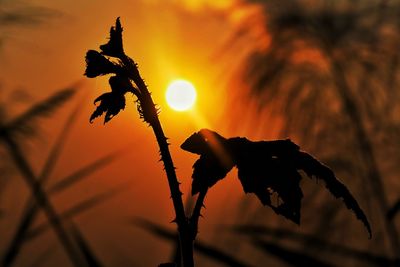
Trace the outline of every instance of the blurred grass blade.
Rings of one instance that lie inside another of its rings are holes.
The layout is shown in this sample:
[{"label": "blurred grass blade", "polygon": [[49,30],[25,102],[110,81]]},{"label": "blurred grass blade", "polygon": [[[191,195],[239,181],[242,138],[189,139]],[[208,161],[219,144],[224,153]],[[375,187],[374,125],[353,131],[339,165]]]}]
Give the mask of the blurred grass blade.
[{"label": "blurred grass blade", "polygon": [[78,227],[73,224],[72,224],[71,228],[71,232],[74,239],[78,246],[82,252],[89,267],[100,267],[104,266],[98,259],[91,248],[90,248],[89,244],[78,228]]},{"label": "blurred grass blade", "polygon": [[278,258],[288,264],[292,266],[299,267],[307,267],[311,266],[316,267],[333,267],[333,266],[318,259],[312,256],[307,255],[302,252],[289,249],[284,247],[268,241],[263,241],[256,238],[253,242],[254,245],[262,250],[267,253]]},{"label": "blurred grass blade", "polygon": [[400,212],[400,198],[389,210],[387,213],[387,219],[389,220],[393,220],[396,215],[396,214]]},{"label": "blurred grass blade", "polygon": [[12,134],[19,133],[30,133],[34,132],[34,126],[37,120],[43,117],[47,116],[53,112],[63,104],[69,100],[75,93],[77,89],[69,88],[57,92],[48,98],[34,105],[24,113],[15,119],[5,125],[4,130]]},{"label": "blurred grass blade", "polygon": [[[2,264],[5,266],[10,266],[14,261],[16,257],[19,253],[25,239],[28,231],[33,223],[38,213],[39,209],[35,201],[28,203],[23,214],[25,215],[21,220],[15,235],[3,257]],[[50,189],[48,192],[49,195],[60,193],[86,178],[91,174],[97,170],[112,162],[119,154],[115,152],[109,154],[86,166],[76,171],[72,174],[62,179],[52,187]]]},{"label": "blurred grass blade", "polygon": [[66,143],[67,138],[71,131],[76,121],[79,114],[82,110],[83,105],[81,100],[72,111],[69,115],[62,128],[52,148],[42,169],[39,176],[39,182],[45,183],[49,178],[61,154],[61,152],[64,147]]},{"label": "blurred grass blade", "polygon": [[[197,240],[194,244],[194,250],[199,253],[209,258],[226,266],[245,267],[249,267],[250,265],[239,260],[216,248]],[[160,225],[141,218],[137,218],[133,220],[134,224],[160,238],[165,239],[175,244],[177,236],[176,231],[172,231]]]},{"label": "blurred grass blade", "polygon": [[[109,191],[96,195],[73,206],[60,214],[61,220],[69,220],[74,217],[105,202],[107,200],[115,196],[121,192],[129,188],[126,183],[119,186]],[[37,237],[49,229],[50,225],[47,223],[43,223],[27,232],[25,238],[26,241],[29,241]]]},{"label": "blurred grass blade", "polygon": [[80,251],[76,249],[75,244],[70,239],[62,223],[62,222],[55,209],[48,198],[46,193],[34,173],[33,170],[19,146],[9,134],[8,132],[3,132],[2,139],[10,155],[21,174],[28,187],[30,188],[31,193],[38,205],[44,212],[48,220],[65,251],[69,257],[74,266],[82,266]]},{"label": "blurred grass blade", "polygon": [[248,235],[253,238],[258,238],[262,236],[266,236],[280,240],[284,240],[284,239],[301,244],[307,244],[319,250],[325,251],[329,251],[329,253],[333,253],[341,255],[341,257],[349,257],[358,260],[366,262],[370,265],[379,266],[391,266],[396,262],[383,256],[375,255],[368,252],[346,247],[347,246],[333,244],[323,240],[315,236],[295,232],[288,230],[284,230],[271,228],[266,226],[248,225],[239,225],[231,228],[234,232]]},{"label": "blurred grass blade", "polygon": [[29,2],[24,2],[21,6],[19,1],[0,1],[2,4],[2,8],[0,14],[0,25],[3,27],[15,27],[17,26],[21,27],[25,26],[29,26],[29,27],[42,25],[51,20],[58,17],[64,15],[61,11],[47,7],[33,4],[29,4]]},{"label": "blurred grass blade", "polygon": [[79,169],[73,173],[63,178],[48,189],[49,194],[53,194],[62,192],[68,188],[72,185],[84,179],[96,171],[112,163],[121,153],[121,151],[116,151],[118,152],[113,152],[107,155],[100,158],[84,167]]},{"label": "blurred grass blade", "polygon": [[[39,210],[35,200],[34,196],[31,195],[28,199],[21,220],[20,220],[16,231],[10,243],[7,248],[3,258],[3,265],[8,266],[12,265],[16,257],[19,253],[24,241],[24,237],[26,233],[33,223]],[[49,154],[45,163],[42,169],[38,178],[38,181],[44,186],[49,178],[51,173],[55,166],[57,161],[66,142],[67,137],[71,130],[74,123],[82,106],[80,102],[73,110],[69,115]]]},{"label": "blurred grass blade", "polygon": [[24,211],[23,216],[19,223],[16,231],[10,243],[7,247],[3,257],[2,258],[2,266],[6,267],[12,265],[20,252],[24,241],[25,234],[32,224],[34,220],[36,214],[39,209],[35,202],[29,202],[26,207]]}]

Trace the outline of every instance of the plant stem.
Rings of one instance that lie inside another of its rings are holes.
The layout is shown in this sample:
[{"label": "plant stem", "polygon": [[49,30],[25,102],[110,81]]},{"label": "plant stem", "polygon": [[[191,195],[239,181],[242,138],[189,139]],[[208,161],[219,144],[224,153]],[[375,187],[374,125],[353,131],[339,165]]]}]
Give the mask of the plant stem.
[{"label": "plant stem", "polygon": [[201,215],[201,210],[204,206],[204,200],[208,190],[208,188],[206,188],[201,190],[200,190],[195,206],[193,210],[192,216],[191,216],[189,221],[192,234],[192,240],[194,241],[196,238],[198,231],[198,222]]},{"label": "plant stem", "polygon": [[74,266],[80,267],[81,266],[86,266],[85,261],[83,261],[80,252],[73,242],[70,239],[66,231],[63,227],[61,220],[58,216],[54,208],[48,199],[46,194],[42,188],[41,184],[36,178],[33,171],[25,158],[18,145],[5,130],[2,134],[2,139],[7,146],[9,152],[18,168],[22,174],[22,176],[30,188],[32,196],[34,196],[37,203],[42,209],[47,217],[50,224],[53,228],[56,234],[70,259]]},{"label": "plant stem", "polygon": [[[186,216],[182,199],[182,193],[179,188],[179,184],[176,174],[173,162],[169,149],[169,145],[159,120],[157,110],[150,93],[147,88],[147,87],[137,71],[129,75],[138,87],[140,91],[139,101],[143,112],[143,117],[145,121],[149,123],[153,130],[160,149],[161,160],[163,161],[165,170],[167,177],[176,217],[174,221],[177,223],[182,255],[183,265],[185,267],[194,267],[193,252],[193,240],[191,237],[191,233],[188,220]],[[128,62],[127,58],[126,60],[124,60],[125,65],[134,63]]]}]

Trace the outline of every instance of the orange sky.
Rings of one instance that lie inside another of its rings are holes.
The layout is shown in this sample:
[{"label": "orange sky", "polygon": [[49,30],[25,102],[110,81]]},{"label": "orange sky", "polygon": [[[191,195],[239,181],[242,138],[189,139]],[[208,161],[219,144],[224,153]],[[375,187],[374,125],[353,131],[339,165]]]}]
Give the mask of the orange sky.
[{"label": "orange sky", "polygon": [[[171,150],[185,197],[190,187],[192,166],[197,157],[181,150],[179,146],[188,136],[204,127],[208,127],[227,137],[246,136],[250,139],[276,139],[281,121],[266,110],[262,112],[256,109],[256,100],[244,98],[242,93],[249,85],[238,79],[238,68],[244,68],[243,59],[250,48],[265,49],[269,39],[260,25],[263,20],[254,6],[231,7],[232,2],[241,0],[121,0],[117,1],[95,0],[77,1],[57,0],[0,0],[1,5],[38,5],[56,11],[54,16],[43,25],[3,28],[0,24],[0,36],[4,32],[7,38],[0,51],[0,101],[6,101],[14,90],[23,89],[31,96],[26,100],[8,104],[10,114],[15,115],[30,104],[47,96],[61,88],[80,82],[79,95],[52,117],[42,120],[39,137],[25,145],[30,154],[30,159],[38,173],[68,113],[78,103],[84,103],[81,115],[69,137],[53,176],[56,180],[108,153],[123,149],[122,158],[52,200],[60,211],[97,193],[104,192],[122,184],[130,184],[123,193],[74,219],[90,241],[94,249],[107,266],[122,266],[125,258],[140,266],[153,266],[167,261],[171,251],[168,244],[128,224],[129,219],[136,216],[159,222],[166,226],[174,218],[166,178],[159,160],[158,149],[151,129],[139,120],[133,97],[128,97],[126,109],[104,126],[101,118],[89,124],[89,117],[94,109],[93,100],[102,93],[109,91],[108,78],[87,79],[83,75],[85,67],[85,54],[88,49],[96,49],[107,40],[109,28],[114,24],[116,17],[121,17],[125,52],[139,63],[140,71],[161,110],[160,118],[166,134],[170,138]],[[254,196],[244,195],[235,171],[210,190],[206,200],[205,219],[200,220],[200,240],[206,240],[211,244],[221,236],[219,225],[233,222],[236,218],[245,216],[234,209],[244,199],[260,206]],[[164,97],[166,87],[172,79],[185,79],[191,81],[198,90],[198,100],[194,112],[175,112],[166,105]],[[21,210],[28,191],[21,179],[15,179],[1,198],[10,211]],[[47,249],[43,244],[54,246],[57,240],[49,233],[31,242],[23,251],[24,255],[33,255]],[[5,240],[12,235],[19,214],[14,212],[9,220],[0,220],[0,233],[4,233],[4,238],[0,242],[0,250],[6,245]],[[302,61],[322,57],[313,51],[295,56],[294,60]],[[53,256],[53,264],[67,259],[59,245]],[[235,31],[241,31],[243,38],[233,44],[228,42]],[[22,257],[16,266],[28,266],[30,261],[29,257]],[[256,47],[254,40],[260,40],[261,35],[264,46]],[[278,218],[274,223],[293,225]],[[271,210],[265,208],[265,214],[272,214]]]},{"label": "orange sky", "polygon": [[[212,5],[213,1],[189,1],[183,6],[181,1],[77,1],[61,1],[39,0],[32,3],[59,11],[59,16],[38,27],[16,27],[8,30],[9,37],[1,55],[0,80],[7,91],[22,88],[30,93],[32,100],[38,100],[61,88],[82,80],[80,96],[88,94],[82,114],[69,139],[54,177],[61,176],[111,151],[122,148],[128,151],[122,159],[54,200],[60,210],[77,201],[126,182],[132,186],[118,197],[91,211],[79,216],[76,220],[105,260],[111,262],[119,256],[108,253],[110,245],[118,248],[119,254],[128,254],[132,258],[162,244],[142,231],[128,227],[126,222],[129,217],[138,216],[167,224],[173,217],[166,179],[158,159],[156,143],[151,130],[139,120],[133,98],[129,98],[126,110],[104,127],[100,118],[90,125],[88,119],[93,109],[92,100],[100,94],[108,90],[107,78],[89,80],[83,77],[85,65],[84,58],[87,49],[97,49],[99,45],[105,43],[108,32],[116,17],[120,15],[124,29],[124,46],[127,54],[136,60],[156,102],[162,107],[161,120],[172,145],[171,149],[184,192],[188,191],[190,184],[191,167],[196,157],[180,150],[179,145],[192,133],[203,127],[209,127],[227,135],[245,134],[253,122],[249,120],[252,109],[248,105],[241,111],[243,103],[239,103],[234,107],[225,106],[228,95],[235,95],[236,86],[224,89],[230,74],[232,60],[226,55],[217,55],[235,27],[231,20],[221,8],[227,6],[228,0]],[[215,220],[227,214],[226,205],[235,205],[239,198],[227,203],[222,203],[232,194],[241,195],[238,179],[226,179],[211,191],[207,200],[206,220],[201,220],[201,239],[213,237]],[[165,88],[170,81],[177,78],[183,78],[191,81],[198,90],[198,102],[196,106],[196,115],[176,112],[167,107],[164,98]],[[30,146],[31,159],[38,169],[43,162],[54,137],[66,116],[66,112],[77,102],[69,104],[53,118],[44,120],[42,136]],[[165,245],[159,250],[160,257],[150,257],[144,266],[154,265],[169,257],[169,249]],[[240,113],[242,117],[226,119],[227,114]],[[18,104],[11,111],[17,111],[27,104]],[[148,240],[145,244],[131,240]],[[8,226],[7,231],[11,233],[12,226]],[[8,192],[11,203],[12,192]],[[258,134],[253,131],[251,138]]]}]

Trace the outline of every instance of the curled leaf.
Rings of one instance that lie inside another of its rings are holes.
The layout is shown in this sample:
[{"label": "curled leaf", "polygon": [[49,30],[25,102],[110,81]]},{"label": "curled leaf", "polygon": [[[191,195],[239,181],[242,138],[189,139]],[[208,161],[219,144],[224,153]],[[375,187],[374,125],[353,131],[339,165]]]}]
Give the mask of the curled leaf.
[{"label": "curled leaf", "polygon": [[107,93],[102,94],[102,95],[95,99],[94,103],[100,102],[96,109],[92,114],[90,118],[90,123],[96,118],[100,116],[104,113],[106,113],[105,116],[104,123],[106,123],[110,120],[122,110],[125,108],[125,93],[129,91],[132,86],[127,77],[119,76],[113,76],[109,79],[109,83],[111,87],[112,91]]},{"label": "curled leaf", "polygon": [[116,64],[112,62],[104,56],[98,52],[94,50],[89,50],[86,55],[86,69],[84,75],[90,78],[94,78],[95,77],[112,73],[117,73],[119,70],[119,66]]},{"label": "curled leaf", "polygon": [[303,195],[300,185],[301,175],[299,171],[304,171],[310,178],[315,177],[324,181],[326,187],[332,195],[343,200],[345,204],[365,226],[371,237],[371,229],[367,218],[357,202],[343,183],[339,181],[331,170],[307,153],[300,151],[299,147],[289,139],[285,140],[263,141],[254,142],[247,139],[238,137],[226,139],[217,133],[209,130],[204,129],[191,136],[182,144],[181,148],[190,152],[200,155],[200,159],[195,162],[193,174],[192,193],[197,193],[201,187],[211,187],[219,180],[223,179],[233,166],[237,166],[239,179],[246,193],[254,193],[264,205],[271,207],[275,212],[296,223],[300,223],[301,202]]},{"label": "curled leaf", "polygon": [[124,55],[122,39],[122,30],[123,30],[120,22],[120,18],[118,17],[116,21],[116,25],[110,28],[110,36],[109,41],[105,44],[100,46],[103,55],[105,55],[113,57],[121,57]]},{"label": "curled leaf", "polygon": [[125,108],[125,97],[122,95],[111,92],[107,93],[105,93],[98,97],[95,101],[96,104],[99,100],[101,102],[100,103],[90,117],[90,122],[92,123],[94,119],[100,116],[104,113],[106,113],[104,121],[104,123],[106,123],[119,113],[120,110]]}]

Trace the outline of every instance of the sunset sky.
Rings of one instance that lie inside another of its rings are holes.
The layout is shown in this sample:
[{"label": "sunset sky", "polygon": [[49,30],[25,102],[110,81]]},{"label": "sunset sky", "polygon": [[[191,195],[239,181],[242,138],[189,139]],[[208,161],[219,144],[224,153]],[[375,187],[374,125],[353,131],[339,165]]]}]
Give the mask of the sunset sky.
[{"label": "sunset sky", "polygon": [[[227,12],[234,5],[229,1],[161,1],[156,0],[130,1],[40,1],[0,1],[0,7],[11,10],[19,9],[43,15],[42,22],[35,25],[29,22],[15,25],[0,26],[4,37],[0,58],[1,99],[15,103],[7,106],[11,117],[18,114],[32,103],[45,98],[57,90],[69,86],[79,85],[79,95],[52,117],[43,121],[39,137],[29,145],[31,160],[39,170],[69,110],[79,103],[83,105],[81,114],[68,141],[54,175],[56,179],[112,151],[123,149],[122,158],[54,200],[61,208],[66,207],[95,193],[126,183],[131,186],[118,196],[96,208],[79,216],[76,220],[104,261],[115,261],[123,255],[135,262],[135,258],[157,247],[157,256],[141,259],[143,266],[154,266],[162,260],[167,260],[171,252],[165,244],[129,224],[129,219],[138,216],[167,225],[173,218],[172,206],[164,173],[158,159],[158,150],[151,129],[141,122],[137,113],[133,97],[128,97],[127,109],[105,126],[100,118],[90,125],[88,117],[94,109],[93,100],[99,95],[109,90],[108,78],[90,79],[83,77],[86,51],[106,42],[110,26],[114,24],[116,17],[121,17],[125,50],[139,65],[140,70],[161,110],[161,118],[166,134],[170,139],[172,152],[185,196],[189,192],[191,169],[195,157],[179,149],[179,145],[192,133],[206,127],[216,130],[229,136],[229,129],[238,129],[235,135],[245,134],[250,110],[250,106],[238,103],[233,107],[227,107],[227,99],[236,95],[239,85],[226,89],[229,80],[243,51],[240,47],[231,47],[228,42],[236,28],[238,20],[247,13],[240,10]],[[238,179],[226,179],[210,193],[206,201],[207,209],[205,213],[207,224],[201,219],[201,238],[210,238],[214,234],[212,224],[230,213],[225,206],[234,205],[240,198],[231,198],[232,194],[240,195]],[[198,96],[196,105],[191,112],[176,112],[167,106],[164,96],[167,85],[173,80],[182,78],[191,81],[196,88]],[[6,199],[10,206],[20,207],[24,203],[11,197],[16,193],[7,191]],[[25,98],[12,99],[13,91],[24,92]],[[224,114],[240,113],[242,118],[225,119]],[[5,232],[11,235],[12,223],[4,226]],[[60,249],[52,260],[63,257]],[[20,198],[25,199],[27,190],[20,191]],[[27,246],[25,251],[45,249]],[[115,253],[107,253],[110,247],[118,248]],[[229,55],[236,55],[237,59],[229,60]],[[24,189],[22,182],[16,181],[19,186]],[[39,245],[42,239],[32,242]],[[240,127],[235,126],[240,120]]]},{"label": "sunset sky", "polygon": [[[246,137],[251,140],[291,139],[305,151],[311,148],[319,153],[316,158],[326,157],[336,164],[335,174],[339,173],[366,212],[377,232],[371,244],[359,223],[341,202],[331,197],[322,186],[311,181],[304,182],[304,203],[313,207],[304,212],[304,223],[301,228],[261,206],[254,194],[244,194],[235,168],[208,192],[200,225],[198,238],[252,262],[268,257],[253,247],[244,237],[223,231],[225,224],[260,222],[272,227],[325,237],[356,247],[386,256],[385,249],[390,246],[380,221],[386,220],[386,211],[379,211],[367,188],[370,181],[363,180],[368,171],[381,172],[390,205],[398,198],[398,173],[396,135],[400,130],[396,110],[399,94],[386,88],[390,81],[394,89],[399,82],[397,49],[399,42],[396,15],[380,28],[371,4],[341,3],[335,6],[331,1],[295,1],[298,5],[283,1],[296,12],[282,5],[267,11],[267,1],[223,0],[82,0],[0,0],[0,124],[16,117],[32,105],[67,87],[78,88],[74,98],[49,116],[38,121],[36,136],[22,140],[21,145],[36,173],[40,172],[54,143],[70,113],[78,107],[79,114],[50,179],[50,185],[79,169],[110,153],[117,153],[117,159],[52,199],[59,213],[97,194],[123,188],[119,194],[73,219],[105,266],[155,266],[170,259],[173,253],[172,244],[155,237],[132,223],[135,218],[143,218],[175,230],[173,209],[166,177],[152,129],[140,120],[134,96],[128,95],[126,108],[104,126],[102,116],[90,123],[89,118],[96,107],[93,102],[100,95],[110,91],[108,76],[91,79],[84,76],[86,52],[107,42],[110,28],[119,16],[122,24],[125,53],[134,59],[160,111],[160,120],[168,140],[185,203],[190,193],[192,166],[198,156],[181,150],[180,146],[189,136],[203,128],[209,128],[226,137]],[[0,253],[5,249],[14,232],[30,192],[16,168],[0,195]],[[52,230],[26,243],[15,267],[30,266],[37,256],[51,249],[45,266],[72,266]],[[180,113],[168,106],[165,97],[168,84],[181,79],[191,82],[196,89],[197,97],[192,109]],[[371,141],[371,155],[377,158],[376,170],[371,167],[354,130],[359,127]],[[361,118],[357,126],[343,97],[350,91]],[[310,36],[304,37],[295,23],[311,24]],[[221,265],[196,255],[200,266],[216,267]],[[332,31],[314,31],[315,19]],[[365,10],[367,15],[354,21],[348,18]],[[282,266],[280,261],[271,256],[271,266]],[[340,230],[326,234],[324,221],[333,229]],[[41,214],[36,226],[46,222],[45,216]],[[332,37],[331,43],[324,47],[325,36]],[[308,252],[307,241],[297,247]],[[282,36],[273,26],[287,30]],[[336,20],[345,18],[350,27]],[[273,236],[273,242],[287,244]],[[368,44],[376,37],[376,46]],[[378,30],[371,29],[376,20]],[[336,59],[343,69],[334,64]],[[0,146],[0,155],[6,154]],[[335,34],[342,36],[337,42]],[[341,72],[334,73],[336,66]]]}]

